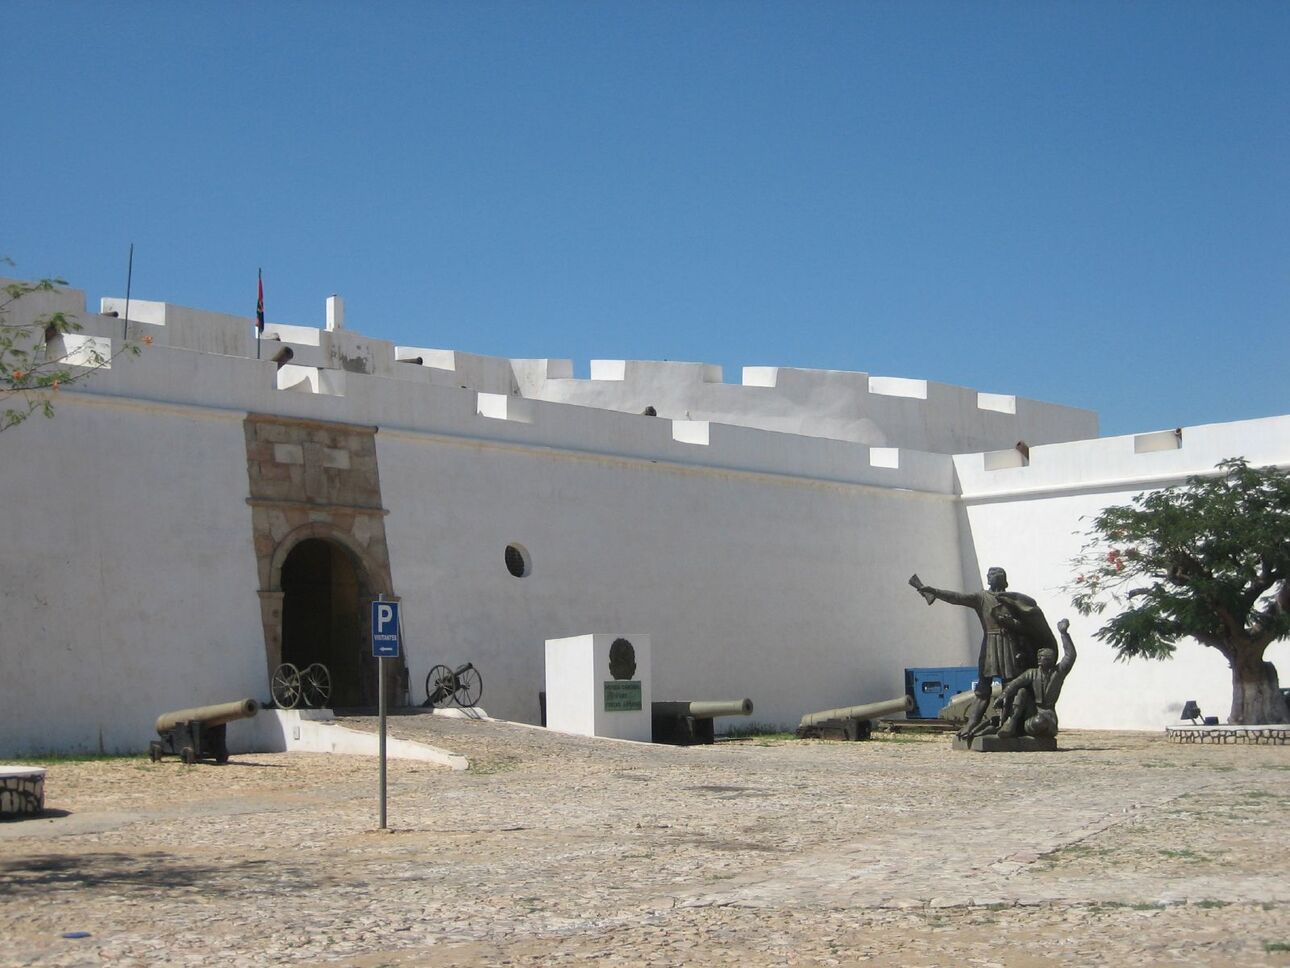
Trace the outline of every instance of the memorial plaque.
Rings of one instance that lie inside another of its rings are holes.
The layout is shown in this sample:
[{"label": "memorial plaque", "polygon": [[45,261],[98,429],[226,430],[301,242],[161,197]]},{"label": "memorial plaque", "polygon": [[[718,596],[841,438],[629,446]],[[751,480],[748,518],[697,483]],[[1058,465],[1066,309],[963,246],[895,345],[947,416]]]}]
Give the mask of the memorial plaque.
[{"label": "memorial plaque", "polygon": [[604,711],[609,712],[619,712],[640,711],[642,707],[642,686],[640,681],[626,681],[616,680],[604,682]]}]

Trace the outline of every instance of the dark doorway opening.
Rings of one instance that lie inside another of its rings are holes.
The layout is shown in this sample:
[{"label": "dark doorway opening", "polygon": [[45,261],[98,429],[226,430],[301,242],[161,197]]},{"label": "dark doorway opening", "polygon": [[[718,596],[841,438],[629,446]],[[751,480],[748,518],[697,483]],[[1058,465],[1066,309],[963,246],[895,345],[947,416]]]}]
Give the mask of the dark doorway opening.
[{"label": "dark doorway opening", "polygon": [[377,703],[376,659],[364,654],[363,601],[371,596],[360,573],[348,552],[338,544],[317,537],[303,540],[290,551],[282,567],[282,661],[292,663],[302,670],[316,661],[326,665],[333,683],[330,704],[333,708],[371,706]]}]

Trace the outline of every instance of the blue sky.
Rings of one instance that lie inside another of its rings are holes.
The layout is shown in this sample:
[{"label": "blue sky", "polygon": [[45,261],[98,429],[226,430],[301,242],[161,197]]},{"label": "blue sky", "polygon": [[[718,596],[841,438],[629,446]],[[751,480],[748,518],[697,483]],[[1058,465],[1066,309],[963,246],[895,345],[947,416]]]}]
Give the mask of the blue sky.
[{"label": "blue sky", "polygon": [[0,248],[24,278],[60,274],[91,297],[123,294],[128,244],[135,243],[134,295],[250,316],[261,265],[270,321],[321,325],[325,295],[343,293],[351,328],[401,343],[516,357],[572,357],[581,374],[592,357],[718,362],[733,383],[744,365],[807,366],[930,379],[1097,409],[1109,434],[1290,412],[1285,359],[1290,326],[1290,3],[653,2],[649,3],[7,3],[0,78],[9,121],[0,160]]}]

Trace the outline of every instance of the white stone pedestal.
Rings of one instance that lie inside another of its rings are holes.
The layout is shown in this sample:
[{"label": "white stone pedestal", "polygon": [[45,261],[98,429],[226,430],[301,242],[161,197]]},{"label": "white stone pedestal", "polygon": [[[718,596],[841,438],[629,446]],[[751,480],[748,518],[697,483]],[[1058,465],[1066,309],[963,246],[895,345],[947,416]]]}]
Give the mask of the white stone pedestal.
[{"label": "white stone pedestal", "polygon": [[602,634],[598,633],[546,641],[546,722],[549,729],[580,735],[651,741],[651,653],[649,636],[642,634]]}]

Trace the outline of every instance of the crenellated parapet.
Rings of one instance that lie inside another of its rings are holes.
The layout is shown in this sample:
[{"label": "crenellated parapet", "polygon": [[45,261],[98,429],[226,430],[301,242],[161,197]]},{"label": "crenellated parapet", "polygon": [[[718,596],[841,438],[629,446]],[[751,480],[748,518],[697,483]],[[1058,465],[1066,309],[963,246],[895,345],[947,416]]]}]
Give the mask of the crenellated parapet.
[{"label": "crenellated parapet", "polygon": [[[782,455],[810,447],[822,452],[828,443],[859,445],[865,480],[874,470],[889,476],[922,459],[907,456],[989,452],[1015,456],[1027,447],[1096,437],[1097,415],[1088,411],[940,383],[855,372],[777,367],[745,367],[739,383],[725,383],[719,365],[664,361],[592,360],[589,379],[577,379],[568,359],[507,359],[425,347],[401,346],[346,329],[340,297],[330,296],[323,328],[268,322],[258,344],[251,319],[145,300],[131,299],[127,321],[125,299],[104,298],[98,314],[86,314],[83,293],[64,289],[41,298],[78,317],[84,330],[76,339],[95,340],[100,352],[130,339],[149,348],[128,374],[96,381],[95,393],[137,382],[147,372],[149,385],[133,388],[145,397],[270,412],[303,410],[328,419],[486,436],[518,435],[576,449],[638,452],[653,459],[675,454],[684,460],[725,466],[778,467]],[[733,447],[762,454],[755,461],[727,452]],[[750,445],[747,432],[774,434]],[[601,439],[600,427],[616,428]],[[804,457],[804,468],[819,463]]]},{"label": "crenellated parapet", "polygon": [[1090,411],[923,380],[875,376],[861,372],[773,367],[744,367],[740,384],[723,383],[721,368],[709,364],[611,360],[592,360],[590,380],[550,377],[530,391],[530,395],[546,400],[635,413],[651,408],[661,417],[704,420],[787,433],[849,441],[881,447],[902,447],[939,453],[971,452],[1013,446],[1018,442],[1051,443],[1097,436],[1097,417]]}]

